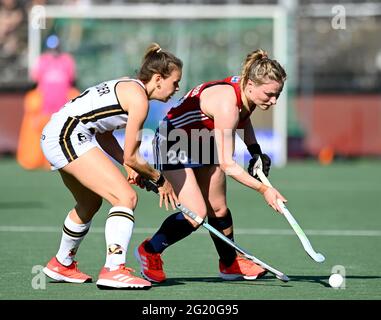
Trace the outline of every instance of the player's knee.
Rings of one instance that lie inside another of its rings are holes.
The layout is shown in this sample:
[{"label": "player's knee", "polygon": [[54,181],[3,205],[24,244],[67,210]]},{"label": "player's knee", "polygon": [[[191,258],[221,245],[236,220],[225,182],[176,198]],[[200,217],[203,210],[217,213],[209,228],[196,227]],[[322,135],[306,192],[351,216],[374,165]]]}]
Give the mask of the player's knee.
[{"label": "player's knee", "polygon": [[[207,211],[206,208],[198,207],[200,208],[192,208],[193,213],[194,212],[197,212],[197,216],[203,219],[205,219],[207,215]],[[189,223],[190,224],[195,228],[195,231],[199,226],[200,228],[200,224],[195,221],[195,220],[189,217],[185,214],[184,215],[184,216]]]},{"label": "player's knee", "polygon": [[137,206],[138,198],[137,193],[133,190],[129,190],[129,191],[119,195],[117,198],[116,203],[111,204],[114,206],[122,206],[127,207],[133,209]]},{"label": "player's knee", "polygon": [[226,209],[223,216],[208,217],[208,220],[209,224],[219,230],[223,230],[231,228],[233,223],[232,218],[232,216],[230,211],[227,207]]},{"label": "player's knee", "polygon": [[205,219],[206,218],[208,213],[207,208],[199,208],[195,209],[192,211],[197,212],[197,215],[203,219]]},{"label": "player's knee", "polygon": [[195,232],[200,226],[201,225],[192,219],[191,218],[187,218],[187,220],[189,223],[194,229]]},{"label": "player's knee", "polygon": [[229,210],[226,205],[222,205],[222,206],[215,207],[213,208],[213,212],[212,216],[219,218],[225,217],[228,216],[230,211]]}]

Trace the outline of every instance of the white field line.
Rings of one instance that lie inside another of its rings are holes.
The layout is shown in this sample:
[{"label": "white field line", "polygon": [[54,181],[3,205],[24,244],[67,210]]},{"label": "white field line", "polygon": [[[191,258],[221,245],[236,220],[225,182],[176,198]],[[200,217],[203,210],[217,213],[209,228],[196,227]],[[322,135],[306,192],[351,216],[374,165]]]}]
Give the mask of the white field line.
[{"label": "white field line", "polygon": [[[304,230],[307,235],[318,236],[356,236],[381,237],[381,230],[309,230]],[[61,232],[61,228],[53,226],[0,226],[0,232],[29,232],[31,233],[35,232],[42,233],[56,233]],[[247,235],[295,235],[294,231],[290,229],[246,229],[238,228],[234,230],[234,234]],[[151,234],[157,231],[157,228],[135,228],[133,232],[139,234]],[[97,227],[93,227],[90,231],[92,233],[104,233],[104,228]],[[196,232],[196,234],[206,234],[208,231],[201,229]]]}]

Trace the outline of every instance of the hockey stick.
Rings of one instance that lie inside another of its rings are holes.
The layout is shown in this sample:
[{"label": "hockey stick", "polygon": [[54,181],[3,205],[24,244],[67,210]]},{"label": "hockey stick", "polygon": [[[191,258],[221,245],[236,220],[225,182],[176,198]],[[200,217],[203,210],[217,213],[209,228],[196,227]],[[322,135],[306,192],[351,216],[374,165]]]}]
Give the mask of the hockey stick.
[{"label": "hockey stick", "polygon": [[[313,260],[319,263],[325,262],[325,257],[320,253],[315,252],[310,242],[305,234],[299,225],[285,205],[280,199],[277,200],[278,204],[281,209],[283,214],[297,235],[302,244],[304,249]],[[271,183],[260,168],[255,168],[255,172],[263,183],[267,186],[272,187]]]},{"label": "hockey stick", "polygon": [[[280,280],[284,282],[288,282],[289,278],[283,273],[268,265],[262,261],[250,254],[246,251],[209,224],[203,219],[196,214],[179,203],[175,205],[181,212],[189,217],[204,227],[213,234],[228,244],[242,254],[248,259],[259,265],[274,275]],[[152,191],[158,194],[158,190],[156,185],[152,182],[144,179],[144,183],[146,187],[147,191]]]}]

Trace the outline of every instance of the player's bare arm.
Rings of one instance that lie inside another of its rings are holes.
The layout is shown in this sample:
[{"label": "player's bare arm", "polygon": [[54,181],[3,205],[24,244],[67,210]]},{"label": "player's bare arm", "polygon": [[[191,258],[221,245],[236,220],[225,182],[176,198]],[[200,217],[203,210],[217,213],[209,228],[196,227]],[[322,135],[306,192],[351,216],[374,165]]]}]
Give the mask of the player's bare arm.
[{"label": "player's bare arm", "polygon": [[222,101],[219,99],[210,99],[210,109],[214,113],[215,136],[220,163],[222,170],[234,179],[239,182],[261,193],[264,197],[269,206],[273,207],[274,211],[282,212],[277,202],[278,198],[285,202],[285,199],[276,189],[267,187],[256,179],[251,176],[240,166],[236,162],[233,158],[235,133],[239,119],[239,111],[235,104],[235,97],[233,98],[228,92]]},{"label": "player's bare arm", "polygon": [[239,110],[236,105],[237,101],[233,88],[228,85],[217,85],[219,86],[214,86],[204,91],[201,97],[201,107],[203,111],[209,113],[214,119],[216,139],[217,149],[221,167],[227,174],[231,175],[234,179],[243,184],[256,190],[259,190],[262,185],[260,182],[254,179],[244,172],[243,168],[235,162],[232,156],[234,152],[234,136],[239,120]]},{"label": "player's bare arm", "polygon": [[125,134],[124,153],[123,157],[124,157],[123,165],[130,167],[144,177],[156,181],[160,178],[160,173],[153,169],[139,154],[139,148],[141,144],[141,131],[143,128],[144,122],[147,116],[149,108],[146,94],[142,87],[136,83],[132,82],[120,82],[116,88],[119,101],[122,107],[128,114],[128,118],[129,120],[126,126]]},{"label": "player's bare arm", "polygon": [[254,129],[252,125],[251,120],[250,118],[247,118],[245,122],[245,124],[243,128],[243,132],[239,130],[237,133],[238,133],[240,137],[244,142],[246,146],[247,146],[258,143],[257,142],[257,141]]},{"label": "player's bare arm", "polygon": [[[141,144],[141,132],[149,110],[149,106],[146,93],[142,88],[142,87],[135,83],[127,82],[129,83],[121,83],[117,88],[117,92],[120,103],[123,109],[127,111],[129,120],[126,127],[125,134],[124,156],[124,160],[123,164],[127,172],[131,175],[131,168],[145,178],[154,181],[159,185],[160,199],[160,208],[164,201],[167,211],[169,202],[174,210],[176,208],[175,203],[177,199],[172,187],[160,172],[151,167],[139,154],[139,148]],[[138,177],[134,175],[133,179],[139,185]]]}]

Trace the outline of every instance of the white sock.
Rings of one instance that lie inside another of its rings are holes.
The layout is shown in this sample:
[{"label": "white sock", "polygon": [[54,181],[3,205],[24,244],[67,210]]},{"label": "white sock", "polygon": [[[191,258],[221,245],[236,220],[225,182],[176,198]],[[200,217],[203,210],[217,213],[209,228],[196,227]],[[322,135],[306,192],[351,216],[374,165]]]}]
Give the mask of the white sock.
[{"label": "white sock", "polygon": [[61,241],[59,250],[56,256],[57,260],[63,265],[68,266],[73,262],[75,255],[81,242],[87,233],[91,225],[91,221],[85,224],[78,224],[71,220],[69,216],[70,212],[66,218],[64,222]]},{"label": "white sock", "polygon": [[134,224],[134,219],[133,210],[126,207],[119,206],[115,206],[110,209],[105,228],[105,234],[107,250],[107,254],[106,258],[105,267],[109,268],[111,271],[118,269],[121,264],[125,265],[126,259],[126,254],[129,242],[131,237]]}]

